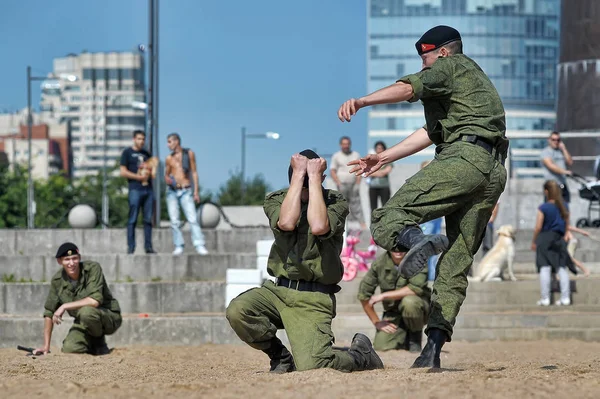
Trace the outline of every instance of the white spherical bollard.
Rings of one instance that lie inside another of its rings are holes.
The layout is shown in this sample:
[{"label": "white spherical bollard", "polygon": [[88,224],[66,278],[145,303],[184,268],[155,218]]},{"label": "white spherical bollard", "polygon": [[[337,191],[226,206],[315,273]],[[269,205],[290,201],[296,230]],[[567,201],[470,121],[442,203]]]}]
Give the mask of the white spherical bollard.
[{"label": "white spherical bollard", "polygon": [[72,228],[94,228],[97,223],[97,218],[95,210],[91,206],[84,204],[79,204],[71,209],[68,215],[68,222]]},{"label": "white spherical bollard", "polygon": [[218,207],[211,203],[205,203],[200,205],[197,211],[198,219],[202,228],[215,228],[219,224],[221,215]]}]

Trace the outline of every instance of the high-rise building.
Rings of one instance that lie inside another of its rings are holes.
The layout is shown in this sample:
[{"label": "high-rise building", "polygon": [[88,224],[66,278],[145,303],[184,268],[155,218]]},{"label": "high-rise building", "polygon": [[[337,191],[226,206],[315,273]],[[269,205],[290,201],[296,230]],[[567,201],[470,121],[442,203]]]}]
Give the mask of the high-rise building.
[{"label": "high-rise building", "polygon": [[[31,149],[32,175],[34,179],[45,179],[54,174],[62,173],[71,177],[72,159],[70,153],[69,136],[70,122],[58,124],[41,122],[39,114],[32,113],[32,132]],[[27,168],[29,159],[29,145],[27,123],[27,109],[18,112],[7,114],[0,114],[0,163],[7,164],[11,167],[18,165],[23,168]]]},{"label": "high-rise building", "polygon": [[61,123],[69,120],[71,124],[71,140],[74,178],[97,174],[104,164],[105,153],[104,142],[106,138],[106,160],[108,168],[113,167],[120,157],[122,150],[131,144],[133,130],[145,130],[145,110],[137,108],[133,104],[145,102],[144,68],[143,57],[137,53],[83,53],[78,55],[72,54],[54,60],[53,76],[75,76],[76,79],[49,79],[42,82],[41,114],[44,121],[52,120]]},{"label": "high-rise building", "polygon": [[595,159],[600,153],[600,2],[596,0],[563,0],[562,5],[561,28],[560,41],[561,39],[560,63],[558,67],[558,85],[557,128],[561,132],[564,141],[575,160],[572,168],[574,172],[586,176],[596,174],[593,169]]},{"label": "high-rise building", "polygon": [[[555,128],[555,104],[556,72],[559,50],[559,0],[368,0],[367,57],[368,91],[371,92],[388,85],[404,75],[420,71],[422,63],[415,49],[415,43],[425,31],[437,25],[449,25],[461,32],[465,54],[474,59],[489,76],[502,98],[506,110],[507,136],[511,138],[510,167],[512,176],[529,177],[541,176],[540,152],[551,130]],[[405,103],[375,106],[369,109],[368,124],[368,145],[370,150],[376,141],[381,140],[390,146],[405,138],[415,130],[424,125],[423,109],[421,103]],[[421,162],[433,158],[433,147],[400,162],[406,177],[415,172]]]}]

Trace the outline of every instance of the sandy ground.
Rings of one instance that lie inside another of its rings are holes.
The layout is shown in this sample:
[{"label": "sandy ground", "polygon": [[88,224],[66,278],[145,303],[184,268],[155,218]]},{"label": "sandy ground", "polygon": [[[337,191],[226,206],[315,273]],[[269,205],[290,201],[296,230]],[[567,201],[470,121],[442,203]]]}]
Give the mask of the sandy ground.
[{"label": "sandy ground", "polygon": [[55,353],[33,359],[14,349],[0,349],[0,391],[3,398],[59,397],[70,398],[198,397],[211,398],[379,398],[598,398],[600,394],[600,343],[544,341],[532,342],[451,343],[445,346],[442,356],[443,371],[438,373],[408,369],[416,355],[402,351],[382,354],[386,370],[355,373],[342,373],[331,370],[316,370],[278,375],[269,375],[267,358],[262,353],[245,346],[155,347],[133,347],[117,349],[110,355],[101,357]]}]

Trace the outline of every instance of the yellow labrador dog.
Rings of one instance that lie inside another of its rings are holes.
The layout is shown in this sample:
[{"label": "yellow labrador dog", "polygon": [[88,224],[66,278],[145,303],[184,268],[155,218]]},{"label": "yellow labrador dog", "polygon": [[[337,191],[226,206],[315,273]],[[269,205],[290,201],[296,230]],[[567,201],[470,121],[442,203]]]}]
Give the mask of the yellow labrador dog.
[{"label": "yellow labrador dog", "polygon": [[476,269],[476,274],[469,280],[474,281],[481,281],[486,282],[491,281],[495,281],[503,279],[503,274],[504,270],[508,269],[509,276],[512,281],[516,281],[513,270],[513,265],[515,254],[515,243],[514,245],[515,235],[514,228],[510,225],[503,225],[497,231],[498,239],[493,247],[483,258]]}]

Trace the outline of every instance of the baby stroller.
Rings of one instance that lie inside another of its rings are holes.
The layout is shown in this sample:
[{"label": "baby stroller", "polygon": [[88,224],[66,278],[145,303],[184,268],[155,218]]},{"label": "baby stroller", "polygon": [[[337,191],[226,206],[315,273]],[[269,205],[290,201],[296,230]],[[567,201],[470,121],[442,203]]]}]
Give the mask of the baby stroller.
[{"label": "baby stroller", "polygon": [[[581,218],[577,220],[576,227],[580,228],[593,227],[600,228],[600,181],[589,181],[577,174],[567,175],[567,176],[580,184],[579,193],[580,198],[589,201],[588,213],[587,218]],[[598,212],[598,219],[592,219],[592,211]]]}]

